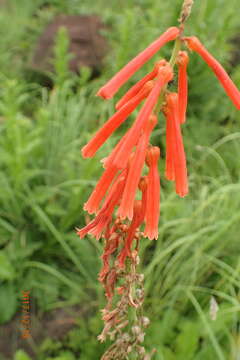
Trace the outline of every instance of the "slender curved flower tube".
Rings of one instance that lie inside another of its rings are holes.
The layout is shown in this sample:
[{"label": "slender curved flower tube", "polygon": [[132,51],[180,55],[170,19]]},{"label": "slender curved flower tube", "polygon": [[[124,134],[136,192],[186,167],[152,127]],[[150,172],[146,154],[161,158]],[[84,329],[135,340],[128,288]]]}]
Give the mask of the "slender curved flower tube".
[{"label": "slender curved flower tube", "polygon": [[97,240],[99,240],[103,231],[108,225],[112,219],[113,212],[116,205],[118,204],[123,192],[126,178],[123,175],[116,184],[114,191],[111,196],[93,220],[83,228],[81,229],[77,229],[77,233],[81,239],[82,238],[87,234],[90,234],[96,237]]},{"label": "slender curved flower tube", "polygon": [[124,246],[120,253],[118,257],[119,267],[124,269],[125,258],[131,254],[131,246],[135,236],[137,228],[140,226],[144,218],[143,207],[142,201],[140,200],[135,200],[134,205],[133,218],[128,231]]},{"label": "slender curved flower tube", "polygon": [[160,213],[160,179],[158,171],[158,162],[160,155],[160,149],[156,146],[148,149],[146,159],[146,163],[149,168],[148,178],[147,199],[145,220],[146,224],[144,235],[151,240],[158,238],[158,225]]},{"label": "slender curved flower tube", "polygon": [[90,157],[94,156],[97,151],[103,144],[112,134],[126,119],[140,103],[144,98],[148,96],[153,87],[154,83],[152,81],[148,81],[143,87],[138,94],[137,94],[131,99],[111,117],[95,135],[89,142],[89,143],[82,148],[82,156],[86,158],[86,157]]},{"label": "slender curved flower tube", "polygon": [[145,76],[138,82],[129,89],[124,95],[117,103],[115,107],[118,111],[121,108],[127,103],[134,97],[137,95],[137,94],[141,89],[148,81],[152,80],[156,77],[157,73],[157,72],[155,69],[149,73]]},{"label": "slender curved flower tube", "polygon": [[146,75],[128,90],[122,98],[118,101],[116,105],[116,109],[119,109],[140,91],[143,86],[150,80],[154,79],[157,76],[159,68],[162,66],[165,66],[167,62],[165,59],[162,59],[155,64],[154,68],[151,72]]},{"label": "slender curved flower tube", "polygon": [[110,99],[127,80],[155,54],[163,46],[168,42],[172,40],[176,39],[180,32],[180,30],[176,27],[171,27],[166,31],[157,39],[144,50],[140,53],[125,66],[109,81],[98,91],[97,95],[102,97],[106,99]]},{"label": "slender curved flower tube", "polygon": [[186,117],[186,113],[188,97],[188,87],[187,72],[187,68],[189,60],[189,59],[188,55],[186,51],[180,51],[178,55],[178,60],[177,60],[179,72],[178,73],[178,90],[179,110],[179,120],[181,124],[185,122]]},{"label": "slender curved flower tube", "polygon": [[135,195],[136,193],[144,164],[148,145],[149,141],[150,135],[154,127],[157,123],[157,119],[156,115],[151,115],[147,124],[147,125],[143,131],[144,131],[138,142],[135,153],[130,166],[120,206],[118,210],[118,216],[122,219],[127,218],[131,220],[133,216],[133,211]]},{"label": "slender curved flower tube", "polygon": [[213,71],[225,90],[226,93],[232,101],[236,108],[240,110],[240,92],[227,73],[220,63],[210,54],[197,37],[193,36],[191,37],[186,37],[182,38],[187,42],[188,47],[192,50],[198,53]]},{"label": "slender curved flower tube", "polygon": [[95,188],[90,196],[88,200],[84,205],[84,210],[88,211],[89,214],[96,213],[102,200],[106,193],[112,182],[119,170],[117,167],[111,166],[106,169],[103,173]]},{"label": "slender curved flower tube", "polygon": [[139,138],[141,132],[148,120],[157,102],[159,96],[163,87],[173,78],[173,71],[170,65],[167,64],[166,66],[160,69],[159,73],[154,86],[152,90],[147,98],[136,119],[133,125],[129,131],[124,142],[115,156],[113,162],[117,167],[121,167],[125,164],[126,160],[129,156],[132,150],[132,149],[136,142],[136,138]]},{"label": "slender curved flower tube", "polygon": [[114,181],[107,194],[102,205],[102,208],[108,205],[108,204],[115,192],[119,182],[127,178],[127,176],[131,162],[132,162],[132,157],[129,159],[128,166],[120,172],[114,180]]},{"label": "slender curved flower tube", "polygon": [[167,107],[172,116],[170,121],[172,121],[173,141],[173,152],[174,150],[173,158],[175,178],[175,182],[176,192],[179,196],[184,197],[188,192],[188,184],[187,173],[186,160],[183,143],[180,126],[178,115],[179,115],[178,106],[178,95],[175,93],[169,93],[166,98],[167,102]]},{"label": "slender curved flower tube", "polygon": [[166,158],[165,173],[165,177],[170,181],[174,181],[175,179],[174,164],[174,142],[173,123],[172,114],[166,106],[163,111],[164,114],[166,118]]},{"label": "slender curved flower tube", "polygon": [[[111,153],[105,158],[101,160],[102,163],[104,168],[107,168],[112,165],[114,159],[116,155],[117,154],[121,147],[124,143],[128,135],[128,132],[124,134],[120,140],[115,146]],[[137,141],[136,142],[137,144]]]}]

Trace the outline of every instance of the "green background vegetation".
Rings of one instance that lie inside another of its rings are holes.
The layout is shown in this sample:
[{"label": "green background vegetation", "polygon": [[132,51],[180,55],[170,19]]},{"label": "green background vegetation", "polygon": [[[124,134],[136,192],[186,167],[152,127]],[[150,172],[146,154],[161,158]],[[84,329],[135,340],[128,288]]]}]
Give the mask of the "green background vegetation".
[{"label": "green background vegetation", "polygon": [[[82,207],[101,173],[99,160],[107,154],[125,129],[120,129],[92,160],[81,159],[80,149],[112,112],[115,100],[104,102],[94,96],[96,90],[133,56],[151,42],[169,26],[176,24],[182,0],[167,1],[143,0],[118,1],[60,0],[45,1],[35,0],[10,0],[8,6],[0,9],[0,242],[0,324],[6,324],[19,311],[21,290],[30,290],[39,312],[79,304],[85,314],[76,319],[78,325],[61,342],[50,339],[46,333],[43,343],[36,347],[36,359],[73,360],[99,359],[104,350],[104,345],[98,344],[96,338],[102,327],[99,310],[104,304],[103,292],[97,281],[97,275],[100,265],[101,244],[90,238],[79,241],[74,232],[74,227],[83,225],[85,221]],[[158,242],[142,241],[142,266],[145,274],[146,298],[145,310],[151,320],[146,339],[147,348],[157,347],[155,359],[164,360],[237,360],[240,352],[239,315],[240,275],[239,240],[240,206],[240,113],[235,110],[214,76],[209,69],[196,54],[192,54],[189,69],[189,105],[187,122],[183,129],[189,171],[190,193],[184,200],[177,197],[172,186],[162,176],[161,217]],[[68,72],[68,41],[65,31],[60,31],[55,47],[54,72],[51,76],[54,85],[52,91],[40,85],[28,67],[37,40],[47,23],[58,13],[73,14],[99,14],[109,27],[106,33],[111,49],[106,59],[105,67],[99,78],[91,81],[89,69],[83,69],[80,76]],[[225,65],[240,89],[240,65],[230,66],[233,52],[239,52],[240,45],[231,41],[239,32],[239,0],[197,0],[186,28],[186,35],[197,34],[213,54]],[[164,155],[164,123],[162,117],[152,137],[152,142],[161,146]],[[213,295],[219,304],[218,320],[212,321],[209,316],[209,304]],[[130,83],[140,78],[153,65],[154,59],[135,75]],[[26,360],[30,358],[21,349],[14,356],[14,360]],[[161,52],[161,56],[169,56],[172,46],[168,46]],[[161,170],[163,175],[164,161],[162,157]]]}]

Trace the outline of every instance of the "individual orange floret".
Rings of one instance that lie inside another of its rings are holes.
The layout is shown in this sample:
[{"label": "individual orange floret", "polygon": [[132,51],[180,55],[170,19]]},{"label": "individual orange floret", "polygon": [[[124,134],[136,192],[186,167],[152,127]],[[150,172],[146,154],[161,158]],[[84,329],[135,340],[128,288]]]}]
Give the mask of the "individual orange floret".
[{"label": "individual orange floret", "polygon": [[145,230],[143,234],[151,240],[158,238],[158,225],[160,213],[160,179],[158,171],[158,162],[160,155],[160,150],[157,146],[152,146],[148,148],[146,159],[146,163],[149,168],[149,172],[147,177],[148,181],[147,197],[146,212],[145,219],[146,225]]},{"label": "individual orange floret", "polygon": [[188,97],[188,87],[187,72],[187,68],[189,60],[189,59],[188,55],[186,51],[180,51],[178,55],[177,61],[178,67],[178,94],[179,114],[179,120],[181,124],[185,122],[186,116],[187,105]]},{"label": "individual orange floret", "polygon": [[185,40],[189,48],[194,51],[198,53],[204,60],[213,71],[222,85],[225,90],[226,93],[232,101],[236,108],[240,110],[240,92],[227,73],[220,63],[212,56],[200,41],[197,37],[193,36],[191,37],[184,37],[183,40]]}]

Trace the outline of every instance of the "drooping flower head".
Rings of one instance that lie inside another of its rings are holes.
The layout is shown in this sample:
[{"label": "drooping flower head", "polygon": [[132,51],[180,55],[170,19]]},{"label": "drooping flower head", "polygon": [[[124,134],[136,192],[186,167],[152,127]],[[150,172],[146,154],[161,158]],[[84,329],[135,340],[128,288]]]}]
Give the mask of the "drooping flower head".
[{"label": "drooping flower head", "polygon": [[[174,183],[176,193],[181,197],[187,196],[188,190],[187,164],[182,135],[182,126],[185,122],[186,117],[188,94],[188,83],[187,72],[189,57],[187,50],[181,50],[185,43],[189,49],[198,53],[214,72],[228,95],[236,107],[240,110],[240,92],[221,65],[206,49],[197,37],[182,37],[184,26],[170,28],[125,66],[105,85],[98,91],[98,95],[106,99],[111,98],[126,81],[159,51],[161,47],[171,40],[176,40],[172,56],[169,62],[165,59],[158,60],[151,71],[130,88],[116,104],[116,111],[96,133],[90,141],[83,147],[82,152],[83,157],[92,157],[117,129],[131,117],[134,111],[141,105],[140,111],[127,131],[121,138],[109,155],[102,160],[104,171],[96,186],[83,208],[95,217],[84,227],[76,231],[81,238],[88,234],[94,236],[98,239],[103,236],[105,243],[104,252],[102,256],[103,266],[98,279],[104,284],[106,295],[110,300],[113,296],[118,276],[118,268],[124,269],[127,259],[135,259],[135,255],[138,250],[140,234],[152,240],[158,238],[158,225],[160,213],[160,178],[158,168],[158,164],[160,160],[160,148],[151,145],[151,136],[162,112],[166,120],[166,156],[165,177]],[[172,89],[175,84],[171,85],[170,92],[168,88],[174,78],[174,68],[176,64],[178,69],[177,92]],[[141,191],[141,200],[137,200]],[[187,5],[184,13],[188,13]]]}]

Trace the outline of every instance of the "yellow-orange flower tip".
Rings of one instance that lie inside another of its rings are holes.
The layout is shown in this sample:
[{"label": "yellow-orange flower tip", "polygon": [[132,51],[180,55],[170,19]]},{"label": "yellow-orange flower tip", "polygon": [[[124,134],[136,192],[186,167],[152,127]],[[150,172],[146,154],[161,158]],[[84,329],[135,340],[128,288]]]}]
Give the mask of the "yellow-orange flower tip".
[{"label": "yellow-orange flower tip", "polygon": [[166,65],[168,63],[166,59],[162,59],[158,61],[157,61],[154,66],[154,69],[157,70],[161,67]]},{"label": "yellow-orange flower tip", "polygon": [[160,148],[156,146],[152,146],[148,148],[146,156],[146,164],[149,168],[152,164],[155,164],[158,160],[160,156]]},{"label": "yellow-orange flower tip", "polygon": [[187,45],[190,50],[196,51],[201,45],[201,43],[199,39],[195,36],[192,36],[188,37],[183,37],[182,39]]},{"label": "yellow-orange flower tip", "polygon": [[179,51],[177,58],[177,65],[182,66],[187,66],[189,62],[189,57],[187,51]]},{"label": "yellow-orange flower tip", "polygon": [[148,184],[148,180],[147,176],[142,176],[144,177],[141,177],[139,182],[138,187],[141,192],[144,192],[146,189]]},{"label": "yellow-orange flower tip", "polygon": [[167,64],[164,66],[159,67],[158,74],[158,76],[161,76],[164,80],[165,78],[165,82],[168,82],[172,80],[174,76],[174,74],[173,69],[169,63],[165,63]]}]

